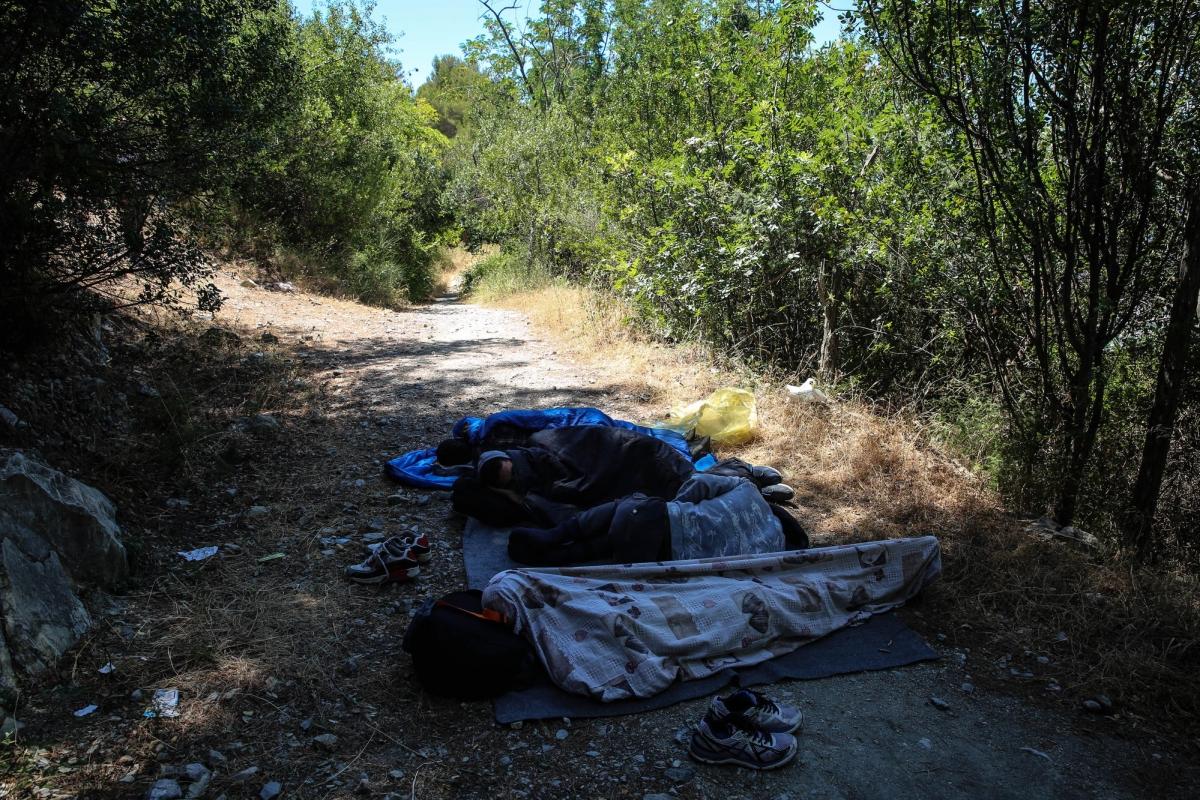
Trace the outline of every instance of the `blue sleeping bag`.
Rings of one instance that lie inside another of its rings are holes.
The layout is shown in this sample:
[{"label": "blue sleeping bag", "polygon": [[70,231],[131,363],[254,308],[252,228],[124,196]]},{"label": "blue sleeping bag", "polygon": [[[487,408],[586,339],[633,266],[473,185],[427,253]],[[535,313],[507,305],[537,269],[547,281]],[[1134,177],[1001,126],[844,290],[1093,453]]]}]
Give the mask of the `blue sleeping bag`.
[{"label": "blue sleeping bag", "polygon": [[[676,431],[651,428],[612,418],[595,408],[581,407],[537,410],[507,410],[495,413],[485,418],[465,417],[456,422],[451,431],[453,437],[464,439],[472,445],[479,445],[495,426],[502,424],[534,432],[547,429],[571,426],[590,425],[625,428],[663,441],[690,458],[690,451],[684,437]],[[457,479],[457,475],[441,475],[436,472],[436,450],[431,448],[408,452],[388,462],[386,468],[389,475],[402,483],[420,488],[449,490]],[[712,456],[705,456],[696,463],[697,469],[704,470],[716,462]]]}]

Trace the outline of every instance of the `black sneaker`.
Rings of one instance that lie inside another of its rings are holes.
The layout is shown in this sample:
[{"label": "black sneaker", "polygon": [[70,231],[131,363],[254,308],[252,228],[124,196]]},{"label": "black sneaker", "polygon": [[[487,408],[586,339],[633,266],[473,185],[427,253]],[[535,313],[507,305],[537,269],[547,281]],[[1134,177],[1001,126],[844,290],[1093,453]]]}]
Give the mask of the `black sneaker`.
[{"label": "black sneaker", "polygon": [[689,755],[695,760],[710,764],[731,764],[757,770],[770,770],[784,766],[796,756],[798,749],[796,738],[789,733],[774,733],[757,730],[734,714],[722,720],[709,713],[698,724],[690,742]]},{"label": "black sneaker", "polygon": [[772,485],[760,488],[761,495],[770,502],[779,503],[790,501],[795,497],[795,490],[791,487],[782,483]]},{"label": "black sneaker", "polygon": [[763,488],[780,483],[783,479],[782,474],[777,470],[771,467],[758,465],[748,465],[751,478],[758,487]]}]

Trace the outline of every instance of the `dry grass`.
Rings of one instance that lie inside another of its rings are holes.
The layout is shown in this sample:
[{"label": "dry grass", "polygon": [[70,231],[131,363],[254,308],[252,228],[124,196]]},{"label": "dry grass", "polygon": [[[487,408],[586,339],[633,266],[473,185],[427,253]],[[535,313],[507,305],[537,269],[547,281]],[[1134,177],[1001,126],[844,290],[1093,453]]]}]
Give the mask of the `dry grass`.
[{"label": "dry grass", "polygon": [[472,252],[462,247],[455,247],[444,250],[439,256],[435,264],[435,274],[433,297],[443,296],[457,291],[466,272],[478,261],[496,250],[495,246],[489,245],[477,252]]},{"label": "dry grass", "polygon": [[1116,702],[1120,718],[1136,726],[1185,734],[1195,749],[1200,723],[1200,588],[1196,576],[1133,569],[1108,553],[1086,551],[1027,532],[984,481],[934,439],[925,420],[907,415],[886,415],[853,398],[840,398],[829,407],[794,403],[781,386],[808,376],[764,376],[722,361],[699,345],[666,346],[631,328],[632,311],[621,302],[580,287],[556,285],[494,301],[525,313],[569,356],[602,368],[611,384],[637,402],[618,410],[646,421],[662,418],[668,408],[701,398],[722,384],[754,389],[758,400],[760,434],[751,443],[720,453],[778,467],[797,490],[798,514],[818,545],[932,533],[942,541],[945,574],[930,594],[920,625],[969,650],[974,677],[1077,710],[1081,700],[1103,692]]}]

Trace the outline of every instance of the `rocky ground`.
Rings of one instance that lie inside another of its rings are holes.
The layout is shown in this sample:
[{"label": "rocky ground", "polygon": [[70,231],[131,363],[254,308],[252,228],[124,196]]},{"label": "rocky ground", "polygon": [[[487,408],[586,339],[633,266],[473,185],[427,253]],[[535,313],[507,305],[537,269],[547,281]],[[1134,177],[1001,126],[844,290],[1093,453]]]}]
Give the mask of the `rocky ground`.
[{"label": "rocky ground", "polygon": [[[908,612],[944,656],[937,662],[896,670],[767,687],[770,694],[802,707],[807,717],[796,764],[764,775],[695,764],[684,753],[689,727],[704,711],[704,700],[634,717],[495,725],[487,703],[459,703],[426,696],[416,682],[399,644],[414,604],[464,585],[460,525],[444,495],[401,489],[382,475],[387,458],[440,439],[458,417],[510,407],[591,404],[632,420],[655,416],[596,369],[565,362],[517,313],[457,303],[453,298],[398,313],[243,283],[235,274],[222,274],[226,308],[193,330],[206,349],[159,360],[165,367],[90,386],[108,409],[115,398],[162,425],[149,433],[114,418],[111,443],[37,434],[48,422],[33,418],[16,440],[74,467],[116,500],[133,558],[134,582],[124,595],[101,598],[104,619],[66,661],[62,681],[32,688],[13,711],[24,726],[4,755],[4,792],[12,797],[299,797],[946,798],[1123,798],[1165,794],[1183,765],[1159,743],[1129,737],[1103,716],[1067,715],[985,687],[1009,663],[979,662],[939,631],[937,607],[926,604]],[[402,530],[420,530],[434,541],[434,560],[414,584],[378,589],[349,585],[339,571],[363,556],[363,544]],[[163,348],[151,326],[110,334],[130,344],[113,352],[114,371]],[[177,553],[215,545],[216,556],[189,563]],[[212,399],[203,414],[181,402],[189,392]],[[157,690],[178,690],[178,704],[156,702]],[[22,419],[34,416],[20,398],[9,406]],[[1055,642],[1030,643],[1031,653],[1052,652]],[[125,442],[134,457],[105,454]]]}]

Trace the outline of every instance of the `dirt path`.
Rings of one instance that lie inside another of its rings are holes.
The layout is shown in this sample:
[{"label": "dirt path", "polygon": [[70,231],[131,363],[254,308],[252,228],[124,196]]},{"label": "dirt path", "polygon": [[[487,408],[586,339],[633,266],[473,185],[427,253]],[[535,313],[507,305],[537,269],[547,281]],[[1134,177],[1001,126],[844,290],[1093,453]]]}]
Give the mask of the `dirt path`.
[{"label": "dirt path", "polygon": [[[400,490],[381,475],[384,459],[440,439],[458,417],[509,407],[591,404],[631,418],[646,410],[607,383],[602,373],[562,362],[518,314],[451,301],[394,313],[327,299],[241,287],[234,276],[222,277],[229,301],[217,320],[252,336],[278,336],[269,358],[291,359],[309,390],[306,402],[278,412],[282,427],[249,468],[190,501],[187,516],[164,515],[159,533],[149,541],[162,576],[131,596],[106,633],[81,652],[79,670],[90,675],[108,659],[118,664],[125,684],[84,681],[40,710],[57,716],[104,693],[101,715],[71,722],[80,752],[95,744],[74,788],[105,796],[144,796],[160,773],[190,786],[177,770],[195,761],[213,770],[208,796],[254,796],[275,780],[287,795],[309,797],[385,796],[431,798],[555,797],[808,798],[1120,798],[1137,796],[1135,763],[1154,763],[1130,743],[1074,731],[1074,721],[983,690],[963,691],[975,667],[968,654],[946,650],[941,662],[903,669],[768,687],[773,696],[802,707],[807,719],[796,764],[766,775],[695,765],[680,742],[707,703],[695,702],[635,717],[495,726],[487,704],[465,704],[426,697],[413,679],[399,642],[414,603],[463,585],[459,523],[443,495]],[[435,559],[416,584],[377,590],[344,583],[339,570],[361,556],[361,535],[378,526],[390,532],[415,526],[435,539]],[[159,685],[181,688],[180,718],[144,720],[145,694]],[[200,566],[179,564],[173,550],[213,542],[236,544]],[[941,711],[928,700],[936,695],[950,704]]]}]

